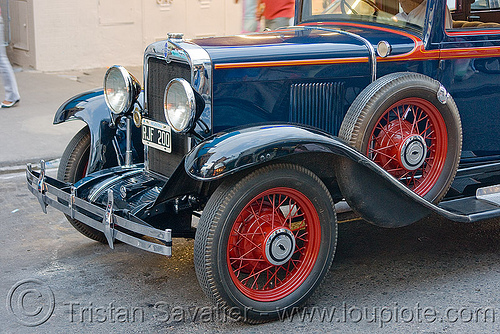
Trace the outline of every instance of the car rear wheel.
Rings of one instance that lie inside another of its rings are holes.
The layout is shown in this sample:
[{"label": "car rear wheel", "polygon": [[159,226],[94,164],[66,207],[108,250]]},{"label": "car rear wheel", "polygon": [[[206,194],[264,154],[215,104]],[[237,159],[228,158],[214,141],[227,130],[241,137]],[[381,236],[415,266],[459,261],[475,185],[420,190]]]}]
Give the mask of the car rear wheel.
[{"label": "car rear wheel", "polygon": [[[75,135],[66,148],[61,158],[59,166],[57,178],[62,181],[71,183],[75,183],[86,176],[89,160],[91,140],[90,132],[88,127],[84,127]],[[103,243],[107,243],[105,235],[101,232],[88,226],[77,220],[65,215],[72,226],[78,231],[89,238]]]},{"label": "car rear wheel", "polygon": [[454,101],[437,81],[423,75],[414,73],[395,73],[381,78],[369,85],[356,99],[348,111],[341,126],[339,136],[368,157],[409,188],[419,195],[430,201],[437,203],[444,197],[454,179],[460,158],[462,138],[460,117]]},{"label": "car rear wheel", "polygon": [[302,304],[320,283],[332,263],[336,242],[336,217],[331,196],[319,178],[307,169],[294,165],[280,164],[261,168],[239,181],[225,181],[212,195],[204,210],[196,233],[194,253],[195,267],[200,284],[207,295],[231,316],[247,322],[254,323],[275,319],[291,308]]}]

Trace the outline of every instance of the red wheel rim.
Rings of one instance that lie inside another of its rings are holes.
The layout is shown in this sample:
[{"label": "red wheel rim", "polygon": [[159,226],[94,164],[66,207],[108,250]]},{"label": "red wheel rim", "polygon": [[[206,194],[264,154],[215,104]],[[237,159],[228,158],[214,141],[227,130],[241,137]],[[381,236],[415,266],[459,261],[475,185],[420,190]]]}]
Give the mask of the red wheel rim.
[{"label": "red wheel rim", "polygon": [[[419,98],[407,98],[396,103],[386,110],[378,120],[370,136],[367,151],[368,157],[419,195],[423,196],[429,192],[437,181],[444,167],[446,159],[448,143],[446,125],[442,116],[437,108],[429,101]],[[411,167],[405,162],[412,153],[417,157],[415,167]],[[409,152],[407,143],[413,141],[418,142],[416,152]]]},{"label": "red wheel rim", "polygon": [[[281,187],[267,190],[252,199],[239,214],[231,229],[227,249],[227,263],[231,279],[240,292],[253,300],[268,302],[277,300],[285,297],[294,291],[306,280],[318,258],[321,236],[319,217],[312,202],[300,191],[290,188]],[[289,236],[293,236],[295,243],[290,247],[289,260],[283,259],[283,263],[273,264],[269,262],[266,253],[274,245],[270,240],[271,235],[278,230]]]}]

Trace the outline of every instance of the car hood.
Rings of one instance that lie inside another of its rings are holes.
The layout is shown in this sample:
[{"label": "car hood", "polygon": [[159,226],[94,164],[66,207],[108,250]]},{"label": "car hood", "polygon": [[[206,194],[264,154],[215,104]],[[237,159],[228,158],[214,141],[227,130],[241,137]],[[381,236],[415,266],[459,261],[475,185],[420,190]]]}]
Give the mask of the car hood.
[{"label": "car hood", "polygon": [[[333,23],[328,25],[314,26],[300,26],[261,33],[245,34],[232,36],[195,39],[190,41],[206,49],[215,65],[223,63],[262,62],[288,61],[309,59],[354,58],[368,56],[368,49],[362,40],[351,35],[354,34],[367,40],[375,47],[379,41],[388,41],[393,48],[392,55],[396,56],[411,52],[421,40],[417,37],[403,30],[390,29],[376,25]],[[346,34],[338,31],[340,30],[350,33]]]}]

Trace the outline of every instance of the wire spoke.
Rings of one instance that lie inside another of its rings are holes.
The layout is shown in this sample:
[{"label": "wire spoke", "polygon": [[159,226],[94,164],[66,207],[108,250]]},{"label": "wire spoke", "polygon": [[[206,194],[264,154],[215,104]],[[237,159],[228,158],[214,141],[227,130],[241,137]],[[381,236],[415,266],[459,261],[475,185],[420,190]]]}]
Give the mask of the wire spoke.
[{"label": "wire spoke", "polygon": [[[310,200],[296,189],[284,187],[267,190],[247,204],[237,217],[232,226],[228,237],[227,252],[227,264],[233,281],[241,292],[252,298],[267,300],[274,300],[276,295],[285,296],[295,289],[295,285],[309,275],[313,263],[319,248],[314,238],[318,237],[317,227],[311,229],[310,223],[318,224],[315,217],[314,207],[311,203],[307,204]],[[291,258],[284,262],[275,264],[271,263],[264,247],[273,247],[268,244],[268,235],[277,227],[285,228],[295,240],[295,246],[292,250]],[[270,296],[268,291],[273,291]]]}]

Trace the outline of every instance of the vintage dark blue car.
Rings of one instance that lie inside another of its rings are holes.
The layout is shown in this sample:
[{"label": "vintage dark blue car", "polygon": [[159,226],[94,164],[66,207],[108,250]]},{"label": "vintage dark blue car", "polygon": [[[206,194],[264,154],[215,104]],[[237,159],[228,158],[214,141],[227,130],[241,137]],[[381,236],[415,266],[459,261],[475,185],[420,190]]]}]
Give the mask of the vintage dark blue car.
[{"label": "vintage dark blue car", "polygon": [[181,34],[169,34],[168,39],[148,46],[144,58],[144,92],[135,78],[121,66],[112,66],[105,75],[104,89],[85,93],[66,101],[56,113],[54,124],[77,118],[88,124],[71,142],[62,156],[58,180],[46,176],[43,162],[40,171],[27,168],[28,187],[38,198],[44,211],[49,204],[63,212],[78,232],[111,246],[118,240],[146,250],[170,256],[172,252],[172,237],[194,237],[194,262],[200,285],[211,300],[237,318],[253,323],[277,318],[278,314],[306,301],[332,265],[337,237],[335,204],[344,201],[365,220],[382,227],[404,227],[434,212],[454,221],[471,222],[500,216],[500,19],[491,3],[480,0],[476,6],[468,0],[417,0],[410,12],[401,15],[397,0],[297,0],[295,26],[261,33],[186,41]]}]

